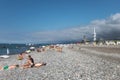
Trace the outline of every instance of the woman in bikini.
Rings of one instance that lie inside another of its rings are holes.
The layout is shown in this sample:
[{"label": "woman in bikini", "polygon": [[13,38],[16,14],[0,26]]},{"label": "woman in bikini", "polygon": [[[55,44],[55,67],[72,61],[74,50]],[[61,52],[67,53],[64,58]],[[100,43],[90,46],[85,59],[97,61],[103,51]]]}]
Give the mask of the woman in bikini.
[{"label": "woman in bikini", "polygon": [[23,68],[27,68],[38,67],[45,65],[47,64],[45,63],[36,63],[35,65],[34,60],[31,56],[32,55],[28,55],[28,60],[27,61],[23,66]]}]

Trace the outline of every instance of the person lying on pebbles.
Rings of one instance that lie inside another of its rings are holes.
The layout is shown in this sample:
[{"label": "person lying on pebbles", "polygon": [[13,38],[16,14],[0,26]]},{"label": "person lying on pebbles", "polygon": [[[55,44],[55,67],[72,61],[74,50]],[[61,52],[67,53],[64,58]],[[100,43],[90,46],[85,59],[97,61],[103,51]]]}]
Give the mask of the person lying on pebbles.
[{"label": "person lying on pebbles", "polygon": [[0,70],[6,70],[10,69],[11,70],[12,69],[19,68],[19,65],[10,65],[12,66],[5,65],[7,66],[0,67]]},{"label": "person lying on pebbles", "polygon": [[[8,66],[8,65],[2,67],[1,65],[0,67],[0,71],[3,70],[10,70],[18,68],[26,69],[27,68],[31,68],[31,66],[25,67],[27,66],[19,66],[18,64],[16,65],[12,65]],[[38,69],[38,67],[46,65],[46,63],[37,63],[32,67],[37,67]]]},{"label": "person lying on pebbles", "polygon": [[25,64],[20,66],[20,65],[17,64],[9,66],[8,65],[1,67],[3,66],[0,66],[0,70],[5,70],[19,68],[23,68],[23,69],[27,68],[38,67],[46,65],[47,64],[43,62],[41,63],[34,63],[34,59],[30,56],[32,55],[28,55],[28,59],[26,63]]}]

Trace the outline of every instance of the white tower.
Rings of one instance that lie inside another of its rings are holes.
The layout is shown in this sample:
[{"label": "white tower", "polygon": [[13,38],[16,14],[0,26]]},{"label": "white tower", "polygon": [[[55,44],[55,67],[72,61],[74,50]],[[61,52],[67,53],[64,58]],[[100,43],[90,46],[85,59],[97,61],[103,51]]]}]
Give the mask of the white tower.
[{"label": "white tower", "polygon": [[93,39],[93,41],[96,41],[96,35],[95,26],[94,28]]},{"label": "white tower", "polygon": [[8,47],[7,49],[7,55],[9,55],[9,52],[10,54]]}]

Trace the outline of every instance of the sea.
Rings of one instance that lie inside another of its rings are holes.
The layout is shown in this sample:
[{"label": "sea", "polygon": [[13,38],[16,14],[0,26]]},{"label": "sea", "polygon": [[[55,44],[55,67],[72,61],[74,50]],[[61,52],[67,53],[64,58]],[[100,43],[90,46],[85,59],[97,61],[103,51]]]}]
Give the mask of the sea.
[{"label": "sea", "polygon": [[31,45],[33,47],[38,47],[42,45],[40,45],[36,44],[38,45],[34,45],[20,44],[0,44],[0,55],[6,55],[7,53],[7,48],[9,51],[9,55],[19,54],[26,51],[26,50],[30,49]]},{"label": "sea", "polygon": [[48,45],[55,44],[68,44],[74,42],[72,41],[65,41],[63,42],[62,40],[61,42],[53,43],[49,43],[35,44],[28,44],[30,43],[26,44],[16,44],[4,43],[0,43],[0,55],[6,55],[7,53],[7,48],[9,51],[9,55],[19,54],[23,52],[25,52],[25,51],[30,49],[30,47],[35,47],[36,48]]}]

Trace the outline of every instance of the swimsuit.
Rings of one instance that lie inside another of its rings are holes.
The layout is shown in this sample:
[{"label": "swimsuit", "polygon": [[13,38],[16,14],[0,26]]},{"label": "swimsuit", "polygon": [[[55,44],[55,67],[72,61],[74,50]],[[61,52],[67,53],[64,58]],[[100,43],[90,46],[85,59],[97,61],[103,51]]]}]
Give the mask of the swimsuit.
[{"label": "swimsuit", "polygon": [[30,67],[34,67],[34,61],[32,57],[30,60],[32,63]]}]

